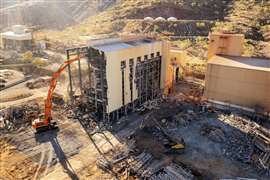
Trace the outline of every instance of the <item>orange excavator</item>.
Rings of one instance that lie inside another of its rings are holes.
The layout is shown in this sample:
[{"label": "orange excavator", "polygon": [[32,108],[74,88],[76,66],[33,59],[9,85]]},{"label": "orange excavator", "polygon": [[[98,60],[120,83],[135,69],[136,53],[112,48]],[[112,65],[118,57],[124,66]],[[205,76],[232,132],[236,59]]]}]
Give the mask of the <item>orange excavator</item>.
[{"label": "orange excavator", "polygon": [[52,108],[52,101],[53,93],[56,87],[58,78],[68,65],[76,61],[79,61],[80,59],[79,55],[75,58],[71,59],[64,62],[57,71],[53,73],[50,83],[50,86],[48,91],[47,98],[45,101],[45,110],[44,114],[41,114],[38,119],[36,119],[32,122],[32,126],[36,131],[37,133],[58,128],[56,122],[52,122],[52,112],[51,114]]}]

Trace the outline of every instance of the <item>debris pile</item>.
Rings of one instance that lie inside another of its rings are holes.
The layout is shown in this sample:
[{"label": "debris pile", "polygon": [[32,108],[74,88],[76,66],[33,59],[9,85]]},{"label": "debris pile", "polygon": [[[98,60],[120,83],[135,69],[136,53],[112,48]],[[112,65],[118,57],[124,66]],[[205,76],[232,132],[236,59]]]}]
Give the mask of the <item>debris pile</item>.
[{"label": "debris pile", "polygon": [[189,170],[185,169],[182,167],[174,163],[173,163],[168,166],[167,166],[160,171],[149,178],[151,180],[158,180],[162,179],[173,180],[178,179],[189,180],[194,179],[194,177]]},{"label": "debris pile", "polygon": [[204,87],[200,84],[202,84],[201,81],[197,81],[193,79],[186,79],[186,81],[181,81],[179,85],[180,86],[176,88],[182,92],[175,96],[177,99],[182,101],[183,102],[188,102],[193,103],[200,104],[202,100],[204,89]]},{"label": "debris pile", "polygon": [[[68,118],[71,119],[75,120],[80,122],[83,127],[87,132],[91,134],[94,131],[103,127],[103,123],[101,122],[97,122],[93,117],[91,113],[93,113],[87,104],[88,103],[81,102],[77,102],[76,106],[74,106],[68,107],[72,110],[68,111]],[[99,123],[101,124],[98,124]]]},{"label": "debris pile", "polygon": [[235,128],[236,130],[231,132],[229,136],[227,137],[225,145],[225,149],[224,153],[228,158],[233,159],[246,163],[250,163],[254,164],[257,168],[262,170],[269,174],[270,174],[270,135],[269,131],[260,125],[253,121],[235,114],[232,114],[227,116],[223,114],[218,118]]},{"label": "debris pile", "polygon": [[218,143],[222,143],[226,141],[226,137],[224,131],[219,127],[207,124],[204,124],[201,128],[201,134],[204,136],[206,136],[211,140]]},{"label": "debris pile", "polygon": [[179,165],[172,163],[172,159],[168,157],[164,157],[160,159],[156,159],[151,153],[145,151],[135,152],[131,149],[127,150],[121,150],[116,153],[111,152],[109,156],[109,161],[106,161],[104,158],[100,158],[97,162],[97,166],[103,170],[112,174],[117,177],[129,178],[142,179],[154,179],[152,180],[161,179],[172,179],[172,180],[181,178],[186,179],[192,179],[194,177],[189,169],[184,168]]},{"label": "debris pile", "polygon": [[174,125],[175,128],[175,126],[179,127],[180,126],[187,127],[191,121],[198,120],[198,116],[191,110],[187,111],[189,112],[181,112],[177,114],[173,117],[173,119],[175,122],[172,126]]},{"label": "debris pile", "polygon": [[30,103],[22,106],[18,106],[12,107],[6,109],[2,109],[0,112],[0,130],[3,131],[12,131],[17,130],[22,127],[26,127],[30,125],[33,120],[39,117],[39,115],[40,109],[38,104],[36,103]]},{"label": "debris pile", "polygon": [[242,133],[243,132],[232,132],[228,137],[226,140],[224,153],[228,158],[233,160],[237,160],[244,163],[250,163],[250,158],[252,154],[253,150],[253,143],[252,138],[247,135]]},{"label": "debris pile", "polygon": [[164,128],[163,128],[161,123],[155,119],[155,118],[151,113],[145,117],[140,126],[136,131],[129,136],[125,146],[126,150],[120,150],[114,151],[108,159],[101,158],[97,163],[98,167],[117,176],[124,176],[125,178],[132,177],[139,179],[158,179],[159,176],[161,179],[168,178],[177,179],[177,177],[189,177],[192,179],[193,175],[188,171],[176,164],[172,164],[172,155],[178,155],[184,153],[185,146],[185,142],[182,138],[170,133]]},{"label": "debris pile", "polygon": [[269,130],[267,130],[261,127],[259,128],[258,126],[257,131],[258,131],[255,136],[254,140],[255,148],[256,155],[258,155],[258,158],[255,158],[255,163],[257,164],[258,168],[263,170],[270,174],[270,134]]},{"label": "debris pile", "polygon": [[143,104],[142,104],[140,108],[137,109],[138,112],[143,112],[147,110],[150,110],[159,109],[159,107],[163,100],[162,98],[157,98],[159,99],[150,100],[152,101],[147,101]]}]

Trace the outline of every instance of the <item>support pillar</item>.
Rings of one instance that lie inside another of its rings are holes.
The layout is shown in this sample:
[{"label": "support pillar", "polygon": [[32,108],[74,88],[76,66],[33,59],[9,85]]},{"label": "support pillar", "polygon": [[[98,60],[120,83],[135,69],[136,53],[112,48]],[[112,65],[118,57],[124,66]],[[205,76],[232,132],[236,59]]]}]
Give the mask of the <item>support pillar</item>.
[{"label": "support pillar", "polygon": [[[73,90],[72,79],[71,70],[71,66],[72,65],[68,64],[68,68],[69,82],[70,90],[69,94],[71,101],[72,103],[73,101]],[[67,60],[70,60],[70,57],[68,49],[67,52]]]},{"label": "support pillar", "polygon": [[[81,67],[80,58],[78,61],[78,70],[79,82],[80,86],[81,96],[83,93],[83,91],[82,88],[83,90],[82,85],[82,80]],[[80,57],[80,53],[78,48],[77,52],[77,56]]]}]

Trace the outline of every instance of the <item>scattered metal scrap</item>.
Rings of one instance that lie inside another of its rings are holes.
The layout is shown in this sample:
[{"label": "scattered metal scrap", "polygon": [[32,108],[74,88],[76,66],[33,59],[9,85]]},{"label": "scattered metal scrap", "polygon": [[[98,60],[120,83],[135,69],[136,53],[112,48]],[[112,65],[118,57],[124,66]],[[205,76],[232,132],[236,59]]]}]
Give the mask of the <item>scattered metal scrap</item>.
[{"label": "scattered metal scrap", "polygon": [[[243,163],[253,164],[259,169],[266,170],[269,174],[269,163],[270,159],[269,148],[269,142],[270,136],[268,130],[264,129],[259,125],[247,117],[228,111],[220,110],[207,105],[202,101],[198,100],[197,94],[192,91],[193,96],[189,96],[188,93],[178,97],[181,101],[168,98],[166,99],[158,99],[153,101],[149,101],[143,104],[142,108],[136,110],[140,112],[151,111],[144,119],[139,128],[151,127],[157,130],[150,129],[150,139],[156,138],[155,142],[159,143],[159,146],[152,146],[158,144],[151,144],[145,149],[145,144],[138,148],[139,139],[136,143],[136,138],[132,137],[128,139],[128,151],[113,154],[112,157],[107,159],[102,158],[96,163],[99,167],[117,176],[153,179],[193,179],[192,173],[188,170],[178,165],[165,163],[163,158],[166,157],[166,152],[162,150],[158,153],[162,158],[158,160],[156,154],[150,150],[157,150],[172,138],[176,142],[180,142],[176,135],[170,133],[178,127],[187,127],[195,121],[199,122],[208,119],[209,115],[215,115],[218,119],[232,128],[221,127],[209,124],[205,121],[206,125],[201,127],[201,133],[212,141],[220,144],[224,151],[224,156],[234,161],[239,161]],[[91,111],[86,103],[80,103],[76,109],[74,118],[80,121],[86,128],[89,133],[94,132],[103,127],[112,126],[108,122],[102,121],[95,121],[91,115]],[[147,141],[143,135],[144,140],[139,142]],[[232,130],[237,128],[239,131]],[[196,91],[196,87],[192,90]]]},{"label": "scattered metal scrap", "polygon": [[183,180],[189,180],[194,179],[194,177],[190,171],[185,169],[182,167],[174,163],[173,163],[168,166],[167,166],[161,170],[160,171],[149,178],[151,180],[165,180],[163,179],[170,180],[176,180],[174,179]]},{"label": "scattered metal scrap", "polygon": [[24,127],[28,125],[30,125],[32,120],[38,117],[40,110],[39,105],[36,103],[31,103],[21,106],[16,106],[0,110],[0,130],[5,131],[11,131],[16,130],[22,127]]},{"label": "scattered metal scrap", "polygon": [[150,101],[147,101],[140,106],[142,107],[137,108],[136,111],[141,112],[143,112],[147,110],[159,109],[159,107],[162,101],[163,101],[162,98],[158,98]]},{"label": "scattered metal scrap", "polygon": [[220,118],[221,120],[242,131],[244,134],[239,132],[235,132],[226,138],[226,149],[225,153],[228,157],[237,159],[245,163],[250,163],[255,164],[257,168],[262,170],[269,174],[270,174],[270,132],[266,129],[255,122],[251,120],[246,119],[236,114],[232,114],[227,116],[223,115]]},{"label": "scattered metal scrap", "polygon": [[259,157],[257,161],[258,167],[263,169],[269,172],[270,174],[270,135],[269,131],[261,127],[258,127],[257,130],[261,133],[256,133],[256,135],[254,139],[254,144],[258,151],[259,155]]},{"label": "scattered metal scrap", "polygon": [[131,151],[127,152],[125,151],[115,154],[117,155],[112,156],[111,161],[112,163],[108,164],[104,159],[100,158],[97,162],[98,167],[108,172],[114,172],[119,177],[132,177],[140,179],[149,179],[154,180],[165,179],[172,180],[179,179],[188,180],[194,178],[190,170],[184,168],[174,163],[170,163],[170,165],[166,165],[169,159],[164,158],[159,160],[154,158],[151,154],[146,152],[142,152],[136,155]]}]

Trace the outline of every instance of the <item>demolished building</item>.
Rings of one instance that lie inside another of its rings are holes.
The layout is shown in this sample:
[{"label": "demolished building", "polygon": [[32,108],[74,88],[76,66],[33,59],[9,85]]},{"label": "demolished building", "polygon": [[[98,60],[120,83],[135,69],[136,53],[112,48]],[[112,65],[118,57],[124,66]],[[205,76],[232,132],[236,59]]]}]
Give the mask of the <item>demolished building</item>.
[{"label": "demolished building", "polygon": [[245,57],[241,56],[243,49],[243,41],[244,37],[242,35],[224,34],[217,33],[210,36],[209,60],[207,64],[206,80],[205,85],[205,91],[204,95],[208,100],[210,102],[224,106],[228,106],[261,113],[270,113],[270,60],[250,57]]},{"label": "demolished building", "polygon": [[134,111],[136,107],[140,106],[145,102],[161,96],[166,88],[167,75],[166,74],[169,61],[167,60],[169,56],[169,45],[167,42],[151,38],[141,37],[123,37],[119,38],[114,38],[90,41],[86,54],[91,71],[91,88],[86,92],[89,98],[88,104],[93,108],[93,110],[98,117],[104,120],[113,120],[125,115],[130,111]]}]

